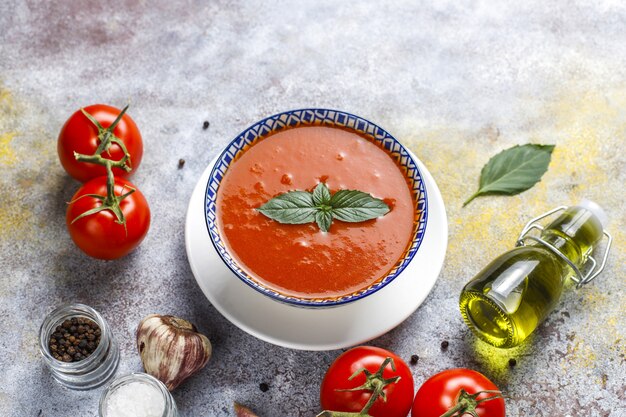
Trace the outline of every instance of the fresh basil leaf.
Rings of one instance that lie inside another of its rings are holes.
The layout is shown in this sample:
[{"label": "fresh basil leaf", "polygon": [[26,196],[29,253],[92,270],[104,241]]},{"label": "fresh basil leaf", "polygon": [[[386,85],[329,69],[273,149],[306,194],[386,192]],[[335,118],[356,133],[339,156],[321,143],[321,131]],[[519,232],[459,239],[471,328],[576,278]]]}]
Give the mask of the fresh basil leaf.
[{"label": "fresh basil leaf", "polygon": [[355,190],[340,190],[331,197],[330,204],[332,208],[332,216],[338,220],[346,222],[359,222],[380,217],[388,213],[390,209],[386,203],[379,199],[373,197],[369,194]]},{"label": "fresh basil leaf", "polygon": [[333,216],[330,211],[322,210],[318,210],[315,215],[315,220],[319,227],[323,232],[328,232],[329,229],[332,223]]},{"label": "fresh basil leaf", "polygon": [[482,170],[479,185],[479,190],[472,195],[462,206],[466,205],[478,196],[490,194],[497,194],[514,195],[529,189],[538,182],[546,171],[550,162],[554,145],[543,145],[527,144],[522,146],[518,145],[503,151],[491,158]]},{"label": "fresh basil leaf", "polygon": [[260,207],[257,210],[266,216],[281,223],[290,224],[303,224],[315,221],[315,214],[317,211],[314,204],[312,194],[305,191],[292,191],[276,196]]},{"label": "fresh basil leaf", "polygon": [[328,188],[325,183],[319,183],[316,187],[313,192],[313,201],[316,206],[329,205],[331,197],[330,192]]},{"label": "fresh basil leaf", "polygon": [[276,196],[257,209],[261,213],[270,218],[284,224],[300,224],[316,222],[321,230],[325,232],[329,231],[334,218],[346,222],[359,222],[376,218],[387,214],[391,209],[381,200],[373,197],[369,194],[355,190],[341,190],[331,196],[329,189],[324,183],[319,183],[311,194],[305,191],[292,191]]}]

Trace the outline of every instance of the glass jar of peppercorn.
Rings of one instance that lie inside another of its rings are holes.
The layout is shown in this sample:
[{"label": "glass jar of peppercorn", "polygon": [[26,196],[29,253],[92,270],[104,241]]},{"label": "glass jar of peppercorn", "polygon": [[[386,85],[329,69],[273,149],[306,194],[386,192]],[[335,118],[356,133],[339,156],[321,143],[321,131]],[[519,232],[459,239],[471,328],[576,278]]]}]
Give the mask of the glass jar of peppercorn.
[{"label": "glass jar of peppercorn", "polygon": [[40,351],[55,380],[61,384],[71,389],[84,390],[95,388],[105,383],[116,371],[119,361],[119,349],[109,326],[103,317],[91,307],[81,304],[74,304],[60,307],[51,312],[44,321],[40,329],[39,336]]}]

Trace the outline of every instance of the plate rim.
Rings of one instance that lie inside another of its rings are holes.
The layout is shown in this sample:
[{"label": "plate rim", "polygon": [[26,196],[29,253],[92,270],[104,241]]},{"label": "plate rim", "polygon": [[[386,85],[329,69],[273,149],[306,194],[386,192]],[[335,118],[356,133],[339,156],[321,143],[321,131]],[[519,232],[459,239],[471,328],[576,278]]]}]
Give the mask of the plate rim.
[{"label": "plate rim", "polygon": [[[193,233],[198,231],[192,228],[194,209],[197,211],[196,216],[204,217],[201,209],[204,178],[208,178],[208,172],[216,161],[217,157],[213,159],[204,171],[193,190],[188,206],[185,223],[185,237],[186,253],[194,278],[204,295],[220,314],[237,327],[249,334],[270,344],[298,350],[319,351],[340,349],[367,342],[388,332],[403,322],[417,310],[432,290],[440,275],[447,251],[448,231],[448,223],[443,199],[433,177],[420,160],[412,155],[420,166],[425,180],[425,186],[432,190],[430,201],[440,207],[436,210],[430,211],[434,216],[431,226],[438,225],[439,231],[431,231],[431,236],[438,232],[438,240],[432,242],[434,254],[430,259],[432,266],[431,276],[421,294],[416,294],[410,307],[392,318],[385,315],[385,321],[377,327],[367,326],[367,330],[356,335],[351,334],[340,339],[317,342],[304,342],[296,337],[287,337],[274,330],[259,329],[248,321],[240,319],[236,313],[245,316],[254,313],[233,310],[233,306],[229,306],[226,300],[221,300],[210,285],[204,283],[193,252]],[[321,313],[329,312],[330,316],[340,314],[350,315],[357,308],[378,300],[394,288],[393,284],[380,291],[371,298],[327,309],[310,309],[278,302],[250,288],[238,279],[232,279],[239,291],[247,291],[250,297],[256,297],[257,303],[272,303],[271,308],[297,313],[304,311]],[[338,320],[325,318],[332,327]],[[206,234],[206,239],[211,240],[206,229],[202,227],[202,233]],[[230,270],[224,267],[226,273],[231,274]],[[354,313],[356,321],[360,316]],[[195,201],[199,206],[192,206]],[[220,261],[218,265],[225,265]],[[228,275],[229,279],[234,277]],[[428,238],[428,233],[424,241]]]}]

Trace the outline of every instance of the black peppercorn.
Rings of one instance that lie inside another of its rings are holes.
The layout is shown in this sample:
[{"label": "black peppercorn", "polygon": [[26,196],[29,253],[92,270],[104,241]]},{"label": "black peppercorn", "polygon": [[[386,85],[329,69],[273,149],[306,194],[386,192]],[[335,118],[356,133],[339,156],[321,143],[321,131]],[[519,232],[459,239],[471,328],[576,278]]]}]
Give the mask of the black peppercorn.
[{"label": "black peppercorn", "polygon": [[267,392],[269,389],[269,385],[266,383],[264,382],[260,384],[259,387],[262,392]]},{"label": "black peppercorn", "polygon": [[208,129],[210,125],[209,121],[204,121],[203,124],[203,129],[206,130]]},{"label": "black peppercorn", "polygon": [[178,164],[178,168],[180,169],[184,166],[185,162],[185,160],[181,158],[180,160],[179,158]]},{"label": "black peppercorn", "polygon": [[419,356],[417,355],[412,355],[410,361],[411,364],[413,365],[417,364],[419,360]]},{"label": "black peppercorn", "polygon": [[509,359],[509,363],[508,361],[510,367],[512,367],[516,366],[517,362],[515,358],[513,358]]},{"label": "black peppercorn", "polygon": [[441,348],[442,350],[446,350],[449,346],[449,342],[446,340],[445,340],[441,342]]},{"label": "black peppercorn", "polygon": [[51,354],[55,359],[65,362],[76,362],[84,359],[93,353],[97,347],[100,341],[101,330],[97,324],[91,320],[81,317],[74,317],[64,321],[56,327],[49,339],[48,346]]}]

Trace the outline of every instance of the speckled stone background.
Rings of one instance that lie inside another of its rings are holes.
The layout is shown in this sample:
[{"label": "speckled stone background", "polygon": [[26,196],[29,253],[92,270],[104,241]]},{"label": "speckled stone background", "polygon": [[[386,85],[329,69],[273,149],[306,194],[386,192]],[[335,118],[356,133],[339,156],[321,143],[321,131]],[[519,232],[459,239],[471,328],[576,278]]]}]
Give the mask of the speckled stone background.
[{"label": "speckled stone background", "polygon": [[[624,200],[626,173],[626,8],[621,1],[490,2],[486,1],[389,2],[165,1],[61,2],[5,0],[0,5],[0,415],[26,417],[95,416],[101,388],[87,392],[68,391],[53,382],[37,350],[37,330],[47,312],[63,302],[85,302],[108,318],[122,347],[119,375],[142,369],[132,336],[139,319],[152,312],[168,313],[190,318],[214,343],[214,356],[208,367],[173,393],[183,416],[231,416],[234,399],[249,405],[263,417],[313,417],[318,409],[318,387],[325,369],[340,352],[300,352],[272,346],[246,334],[225,320],[206,300],[192,277],[185,253],[183,230],[186,206],[196,181],[213,156],[238,132],[266,115],[303,106],[337,107],[377,122],[410,147],[432,172],[442,192],[450,223],[448,255],[439,280],[426,302],[403,325],[370,343],[393,350],[408,360],[413,353],[421,358],[412,368],[417,387],[432,373],[451,367],[470,367],[486,373],[505,391],[509,416],[626,416]],[[615,243],[605,274],[581,291],[569,290],[545,324],[521,348],[500,351],[477,341],[462,323],[456,304],[464,283],[492,258],[511,247],[522,225],[530,218],[557,205],[574,203],[585,197],[598,201],[608,212]],[[62,170],[56,155],[56,136],[65,119],[79,107],[98,102],[122,106],[130,101],[130,113],[144,134],[145,157],[133,180],[149,199],[153,216],[152,228],[138,251],[120,261],[102,262],[85,257],[71,242],[64,223],[65,203],[80,186]],[[476,186],[480,170],[490,156],[507,147],[528,142],[557,144],[550,168],[539,185],[517,197],[482,197],[463,209],[461,204]],[[439,348],[443,339],[451,344],[445,352]],[[509,357],[518,359],[515,368],[508,367]],[[259,390],[261,382],[270,384],[267,393]],[[177,167],[179,158],[187,160],[182,170]]]}]

